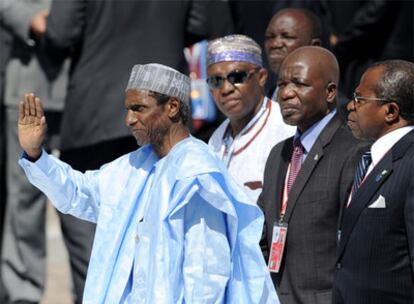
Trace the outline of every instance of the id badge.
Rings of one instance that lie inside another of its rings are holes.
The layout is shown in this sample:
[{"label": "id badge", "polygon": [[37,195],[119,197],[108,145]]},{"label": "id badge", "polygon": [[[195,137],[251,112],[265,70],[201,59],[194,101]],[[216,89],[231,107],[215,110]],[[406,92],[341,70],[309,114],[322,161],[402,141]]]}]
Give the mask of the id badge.
[{"label": "id badge", "polygon": [[268,270],[271,272],[278,273],[279,271],[283,255],[286,240],[288,224],[286,223],[275,223],[273,227],[272,240],[270,251],[268,266]]}]

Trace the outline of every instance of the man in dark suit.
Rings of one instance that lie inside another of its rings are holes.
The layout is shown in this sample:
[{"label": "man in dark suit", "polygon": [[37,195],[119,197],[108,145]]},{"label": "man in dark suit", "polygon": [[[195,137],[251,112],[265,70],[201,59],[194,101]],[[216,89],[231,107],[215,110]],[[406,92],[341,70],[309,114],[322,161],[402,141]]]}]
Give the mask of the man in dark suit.
[{"label": "man in dark suit", "polygon": [[335,108],[339,70],[337,61],[332,53],[320,47],[308,46],[299,48],[288,55],[282,64],[278,82],[278,99],[285,122],[298,127],[296,135],[275,146],[271,152],[266,165],[263,190],[258,201],[265,214],[265,224],[262,245],[265,258],[270,257],[269,269],[273,267],[274,257],[278,253],[273,250],[269,253],[269,249],[282,244],[272,244],[272,234],[279,228],[288,226],[284,252],[280,252],[280,269],[271,275],[278,292],[281,303],[330,303],[337,241],[337,222],[341,205],[349,195],[355,167],[359,157],[359,141],[355,139],[339,117]]},{"label": "man in dark suit", "polygon": [[[0,46],[1,50],[0,55],[0,252],[2,247],[4,218],[5,209],[6,195],[5,183],[6,179],[5,174],[5,165],[6,167],[5,158],[5,120],[3,99],[3,95],[5,63],[7,62],[9,50],[8,43],[10,36],[8,32],[2,27],[2,23],[0,20]],[[6,296],[7,296],[3,282],[2,278],[0,276],[0,303],[5,303],[7,299]],[[1,271],[1,263],[0,265],[0,273]],[[1,12],[1,5],[0,10]]]},{"label": "man in dark suit", "polygon": [[[3,237],[6,199],[6,182],[5,169],[6,165],[5,158],[6,151],[5,140],[5,131],[4,86],[5,69],[10,55],[10,42],[12,39],[10,34],[4,27],[4,22],[3,18],[0,18],[0,88],[0,253],[2,249],[2,241]],[[0,303],[6,303],[7,299],[7,293],[4,286],[3,280],[0,275]],[[6,0],[4,1],[0,1],[0,14],[1,14],[14,3],[10,0]],[[1,262],[0,264],[0,273],[1,271]]]},{"label": "man in dark suit", "polygon": [[366,304],[381,303],[414,303],[414,130],[414,63],[400,60],[389,60],[374,64],[364,73],[354,95],[354,99],[348,105],[348,124],[356,137],[375,141],[368,153],[363,156],[368,160],[363,167],[361,163],[358,167],[351,196],[343,213],[333,294],[334,303]]},{"label": "man in dark suit", "polygon": [[4,109],[4,126],[0,132],[4,132],[4,155],[5,163],[4,174],[7,195],[1,205],[5,207],[5,216],[2,236],[1,255],[1,276],[5,286],[1,289],[8,295],[8,301],[0,299],[0,303],[39,303],[42,298],[46,280],[46,235],[45,231],[46,215],[46,197],[35,187],[29,183],[17,162],[21,153],[17,132],[18,110],[19,104],[25,92],[35,92],[42,97],[45,114],[49,121],[48,128],[50,134],[44,144],[48,151],[58,148],[60,118],[64,103],[67,83],[68,67],[68,61],[62,66],[55,66],[45,59],[36,42],[45,30],[47,12],[50,6],[51,0],[7,0],[0,12],[4,33],[8,35],[8,40],[2,40],[1,48],[10,54],[8,58],[3,57],[2,68],[4,72],[4,94],[2,94]]},{"label": "man in dark suit", "polygon": [[410,61],[414,61],[414,1],[396,0],[375,0],[333,1],[323,0],[327,18],[331,26],[332,34],[330,41],[333,51],[337,57],[341,68],[341,89],[347,96],[351,97],[353,91],[357,85],[363,73],[371,63],[378,61],[397,58]]}]

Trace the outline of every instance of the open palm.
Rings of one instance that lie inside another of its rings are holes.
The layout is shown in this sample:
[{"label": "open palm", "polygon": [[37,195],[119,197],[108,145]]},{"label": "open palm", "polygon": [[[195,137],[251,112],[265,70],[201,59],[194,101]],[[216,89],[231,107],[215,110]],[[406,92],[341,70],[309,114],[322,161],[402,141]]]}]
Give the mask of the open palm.
[{"label": "open palm", "polygon": [[46,134],[47,128],[46,121],[42,105],[40,99],[31,93],[29,94],[25,94],[24,99],[20,104],[19,108],[18,131],[19,141],[21,146],[26,153],[32,158],[38,158],[41,152],[41,146]]}]

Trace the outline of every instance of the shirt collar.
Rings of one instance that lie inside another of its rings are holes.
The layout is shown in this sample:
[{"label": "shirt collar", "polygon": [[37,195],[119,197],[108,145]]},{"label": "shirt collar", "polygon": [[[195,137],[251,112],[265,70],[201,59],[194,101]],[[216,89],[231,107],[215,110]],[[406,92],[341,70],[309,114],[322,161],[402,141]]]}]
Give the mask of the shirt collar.
[{"label": "shirt collar", "polygon": [[384,156],[394,145],[396,143],[405,135],[414,129],[414,126],[404,126],[406,127],[399,128],[388,133],[376,140],[371,147],[372,163],[374,167]]},{"label": "shirt collar", "polygon": [[303,133],[300,133],[299,129],[298,128],[294,137],[294,140],[300,137],[301,142],[307,154],[309,152],[320,134],[325,127],[333,117],[336,113],[337,111],[335,108],[334,110],[326,115],[322,119],[315,123]]}]

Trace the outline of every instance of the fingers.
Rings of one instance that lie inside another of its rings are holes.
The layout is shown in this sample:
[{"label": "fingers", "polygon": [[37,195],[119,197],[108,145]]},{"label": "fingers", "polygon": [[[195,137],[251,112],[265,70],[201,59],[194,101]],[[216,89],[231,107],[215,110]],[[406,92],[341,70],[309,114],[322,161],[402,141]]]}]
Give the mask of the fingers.
[{"label": "fingers", "polygon": [[35,159],[40,155],[42,142],[43,142],[46,135],[47,127],[46,120],[40,99],[32,93],[24,95],[24,100],[20,103],[19,108],[18,135],[21,147],[28,153],[29,157]]},{"label": "fingers", "polygon": [[20,101],[19,106],[19,120],[21,123],[24,119],[25,115],[25,105],[24,101]]},{"label": "fingers", "polygon": [[42,116],[40,121],[40,125],[43,127],[46,127],[47,129],[47,125],[45,116]]},{"label": "fingers", "polygon": [[25,94],[24,99],[24,112],[25,118],[28,118],[30,115],[30,109],[29,98],[30,94]]},{"label": "fingers", "polygon": [[30,114],[32,116],[37,116],[36,113],[35,97],[36,96],[32,93],[28,95],[29,104]]},{"label": "fingers", "polygon": [[35,100],[35,104],[36,114],[37,118],[42,119],[40,118],[44,117],[44,113],[42,104],[39,98],[37,97],[35,97],[34,102]]},{"label": "fingers", "polygon": [[24,101],[21,102],[19,106],[19,119],[23,121],[23,120],[30,121],[39,120],[44,116],[44,112],[42,104],[40,98],[39,98],[32,93],[29,93],[24,95]]}]

